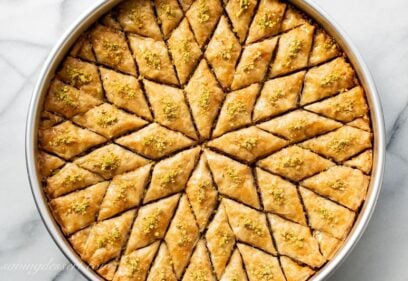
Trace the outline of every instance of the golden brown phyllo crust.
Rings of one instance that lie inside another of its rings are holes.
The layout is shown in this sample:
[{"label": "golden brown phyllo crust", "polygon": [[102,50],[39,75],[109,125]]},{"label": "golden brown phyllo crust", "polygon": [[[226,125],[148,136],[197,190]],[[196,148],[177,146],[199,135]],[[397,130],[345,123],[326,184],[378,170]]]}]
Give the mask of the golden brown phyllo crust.
[{"label": "golden brown phyllo crust", "polygon": [[354,69],[334,39],[319,26],[294,7],[278,0],[132,0],[123,2],[99,20],[79,38],[62,62],[51,83],[44,103],[38,134],[38,170],[55,219],[79,256],[106,280],[267,281],[306,281],[331,259],[347,237],[366,195],[370,180],[373,150],[370,116],[365,94]]}]

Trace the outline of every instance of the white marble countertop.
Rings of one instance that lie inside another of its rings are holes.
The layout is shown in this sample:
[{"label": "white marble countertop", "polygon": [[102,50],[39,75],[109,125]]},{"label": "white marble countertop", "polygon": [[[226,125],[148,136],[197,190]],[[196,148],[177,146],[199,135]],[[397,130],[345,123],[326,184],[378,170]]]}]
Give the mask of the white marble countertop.
[{"label": "white marble countertop", "polygon": [[[0,0],[0,153],[1,157],[0,164],[0,280],[85,280],[82,276],[71,266],[56,246],[46,231],[35,208],[26,174],[24,154],[24,137],[26,114],[33,87],[43,62],[52,47],[61,35],[84,10],[103,0]],[[408,47],[408,19],[406,15],[408,8],[408,1],[402,0],[377,1],[367,0],[345,0],[341,1],[323,0],[315,0],[340,24],[351,37],[361,52],[372,72],[382,99],[387,129],[387,163],[382,193],[372,220],[362,239],[347,260],[329,280],[335,281],[346,280],[371,281],[380,281],[384,280],[403,281],[408,280],[408,123]]]}]

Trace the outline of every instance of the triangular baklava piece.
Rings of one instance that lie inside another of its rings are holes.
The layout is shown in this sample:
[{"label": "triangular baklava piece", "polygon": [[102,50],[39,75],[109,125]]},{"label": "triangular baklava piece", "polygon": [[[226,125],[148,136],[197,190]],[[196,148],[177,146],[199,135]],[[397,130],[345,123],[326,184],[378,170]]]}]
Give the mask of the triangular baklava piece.
[{"label": "triangular baklava piece", "polygon": [[299,145],[303,147],[330,158],[335,160],[337,162],[341,162],[348,159],[353,156],[366,149],[372,147],[371,139],[372,135],[368,132],[352,127],[348,126],[344,126],[334,131],[318,137],[314,139],[308,140]]},{"label": "triangular baklava piece", "polygon": [[261,249],[272,254],[276,254],[276,250],[273,244],[271,236],[268,227],[267,220],[265,214],[248,207],[229,199],[224,198],[221,203],[225,208],[229,222],[237,240]]},{"label": "triangular baklava piece", "polygon": [[300,148],[299,146],[291,146],[257,162],[258,166],[280,175],[291,180],[298,181],[313,175],[334,165],[334,163],[308,150]]},{"label": "triangular baklava piece", "polygon": [[117,12],[116,10],[112,10],[103,16],[100,20],[101,24],[108,27],[119,30],[122,30],[122,28],[116,18],[117,18]]},{"label": "triangular baklava piece", "polygon": [[163,238],[179,201],[180,195],[177,194],[172,196],[144,206],[139,210],[131,232],[126,250],[126,254],[135,250],[146,246],[154,242]]},{"label": "triangular baklava piece", "polygon": [[159,251],[151,268],[148,276],[147,281],[177,281],[177,279],[173,270],[172,261],[167,247],[165,243],[162,243],[159,249]]},{"label": "triangular baklava piece", "polygon": [[209,63],[213,67],[214,72],[221,84],[223,88],[229,88],[232,82],[236,64],[241,52],[241,46],[238,41],[231,29],[226,18],[223,16],[220,21],[217,27],[211,40],[208,45],[205,55]]},{"label": "triangular baklava piece", "polygon": [[194,141],[188,138],[181,133],[170,130],[155,123],[154,123],[138,131],[126,136],[120,138],[116,140],[117,143],[145,156],[153,159],[157,159],[170,154],[174,152],[190,146],[194,144]]},{"label": "triangular baklava piece", "polygon": [[309,65],[316,65],[322,63],[340,55],[341,52],[334,38],[329,35],[322,29],[318,29],[315,34],[313,46],[311,54],[309,60]]},{"label": "triangular baklava piece", "polygon": [[211,173],[210,172],[205,155],[202,153],[200,160],[188,181],[186,189],[186,193],[188,197],[193,211],[197,220],[200,230],[203,231],[207,225],[209,219],[215,208],[217,201],[218,194],[213,182]]},{"label": "triangular baklava piece", "polygon": [[319,66],[312,68],[306,73],[304,85],[300,102],[301,105],[308,104],[333,95],[337,93],[351,88],[356,85],[357,80],[354,69],[352,67],[343,57],[341,57]]},{"label": "triangular baklava piece", "polygon": [[228,2],[225,9],[232,23],[234,30],[237,34],[241,42],[244,42],[254,13],[257,5],[258,0],[248,0],[244,1],[238,0],[233,0]]},{"label": "triangular baklava piece", "polygon": [[326,232],[339,239],[344,239],[352,227],[355,217],[355,213],[346,208],[339,205],[314,193],[305,188],[300,187],[300,191],[309,219],[309,223],[313,229],[319,230]]},{"label": "triangular baklava piece", "polygon": [[146,192],[144,199],[144,203],[146,203],[169,195],[184,190],[191,173],[195,166],[199,156],[200,148],[196,147],[189,150],[186,150],[175,155],[170,158],[163,160],[155,165],[149,187]]},{"label": "triangular baklava piece", "polygon": [[102,267],[98,268],[97,273],[104,278],[109,281],[113,280],[115,274],[119,264],[118,260],[114,260],[110,262],[101,266]]},{"label": "triangular baklava piece", "polygon": [[82,190],[51,200],[49,204],[64,233],[70,234],[89,225],[95,221],[101,203],[106,190],[109,184],[108,182],[102,182]]},{"label": "triangular baklava piece", "polygon": [[186,11],[190,8],[191,4],[195,1],[193,0],[179,0],[179,2],[185,12]]},{"label": "triangular baklava piece", "polygon": [[129,254],[122,256],[120,262],[118,269],[114,277],[113,281],[124,281],[141,280],[145,280],[160,244],[160,242],[156,242],[146,247],[138,250],[136,250]]},{"label": "triangular baklava piece", "polygon": [[62,81],[98,99],[103,99],[103,95],[102,86],[99,75],[97,66],[93,64],[85,62],[77,58],[67,57],[64,62],[60,70],[57,74],[56,77]]},{"label": "triangular baklava piece", "polygon": [[187,83],[190,75],[194,69],[198,62],[199,57],[201,56],[201,52],[200,48],[197,43],[186,19],[184,19],[180,24],[173,32],[170,37],[168,41],[169,48],[180,82],[183,85]]},{"label": "triangular baklava piece", "polygon": [[140,35],[150,37],[156,40],[160,40],[161,36],[160,29],[155,19],[154,13],[151,1],[147,0],[131,0],[125,1],[118,7],[118,21],[125,31],[139,34]]},{"label": "triangular baklava piece", "polygon": [[281,32],[285,32],[304,24],[309,22],[306,18],[306,16],[292,6],[288,6],[285,13],[282,23],[281,28]]},{"label": "triangular baklava piece", "polygon": [[165,237],[165,241],[167,244],[173,263],[175,274],[179,280],[189,261],[195,244],[199,237],[199,229],[196,224],[194,216],[189,204],[187,197],[184,195],[180,200],[178,208],[169,228]]},{"label": "triangular baklava piece", "polygon": [[232,92],[227,94],[225,101],[221,110],[219,118],[216,126],[213,132],[213,136],[217,137],[229,131],[242,127],[251,123],[251,115],[254,105],[257,96],[260,89],[260,84],[254,84],[246,88]]},{"label": "triangular baklava piece", "polygon": [[75,160],[74,163],[81,167],[91,171],[100,175],[106,179],[109,179],[116,175],[133,170],[144,165],[148,164],[148,160],[117,145],[113,144],[109,144],[90,153],[89,154]]},{"label": "triangular baklava piece", "polygon": [[156,121],[166,127],[183,133],[189,137],[196,139],[197,137],[190,114],[189,110],[184,97],[183,91],[177,88],[172,87],[144,80],[144,85],[150,104],[151,104]]},{"label": "triangular baklava piece", "polygon": [[324,100],[320,102],[314,103],[305,107],[305,109],[309,110],[328,117],[344,122],[349,122],[353,120],[358,117],[361,117],[366,115],[368,111],[368,107],[364,96],[364,92],[362,87],[358,86],[348,91],[341,93],[338,95]]},{"label": "triangular baklava piece", "polygon": [[259,199],[257,193],[251,168],[241,163],[217,153],[207,150],[205,153],[210,169],[212,172],[216,184],[220,193],[256,208],[260,207]]},{"label": "triangular baklava piece", "polygon": [[309,279],[315,272],[315,271],[310,268],[311,267],[299,265],[298,263],[291,259],[285,256],[281,256],[280,258],[280,262],[287,281],[305,281]]},{"label": "triangular baklava piece", "polygon": [[85,169],[83,169],[72,163],[67,163],[63,168],[53,175],[47,179],[47,185],[45,190],[48,195],[52,198],[54,198],[76,190],[95,184],[102,181],[104,179],[96,174],[92,173]]},{"label": "triangular baklava piece", "polygon": [[241,57],[236,69],[231,87],[234,90],[247,86],[254,83],[262,82],[268,70],[268,66],[272,56],[273,52],[278,41],[276,37],[274,38],[265,40],[261,42],[255,43],[248,46],[243,49]]},{"label": "triangular baklava piece", "polygon": [[100,25],[96,25],[90,34],[92,42],[94,52],[95,52],[97,62],[108,66],[123,72],[133,75],[137,75],[135,64],[127,43],[126,38],[123,32]]},{"label": "triangular baklava piece", "polygon": [[333,130],[339,128],[343,124],[330,119],[322,117],[316,114],[303,110],[296,110],[282,116],[273,119],[264,123],[259,124],[258,127],[262,129],[270,132],[277,135],[285,138],[292,142],[297,142],[314,137]]},{"label": "triangular baklava piece", "polygon": [[86,242],[89,236],[92,226],[90,226],[75,233],[69,237],[69,240],[72,246],[77,253],[81,256],[82,256],[86,245]]},{"label": "triangular baklava piece", "polygon": [[119,107],[123,108],[136,114],[137,115],[150,121],[152,120],[152,116],[150,110],[143,93],[141,89],[138,81],[135,77],[123,74],[101,67],[100,66],[100,71],[106,96],[109,101]]},{"label": "triangular baklava piece", "polygon": [[347,125],[364,130],[370,132],[371,130],[371,125],[369,117],[366,114],[365,116],[358,118],[348,123],[347,124]]},{"label": "triangular baklava piece", "polygon": [[130,131],[135,130],[147,124],[146,121],[131,114],[127,113],[108,103],[105,103],[101,105],[90,110],[83,114],[77,115],[72,119],[75,123],[83,127],[89,128],[89,129],[98,133],[108,138],[112,138],[127,132]]},{"label": "triangular baklava piece", "polygon": [[220,204],[218,210],[209,226],[207,231],[205,237],[207,241],[207,246],[210,252],[211,256],[212,263],[217,277],[220,278],[223,273],[228,262],[235,245],[235,240],[234,233],[230,227],[225,209],[223,205]]},{"label": "triangular baklava piece", "polygon": [[271,117],[297,107],[297,101],[301,91],[304,77],[306,72],[302,71],[291,75],[267,81],[264,86],[256,103],[253,114],[254,121],[257,121]]},{"label": "triangular baklava piece", "polygon": [[330,260],[336,253],[342,244],[342,241],[329,235],[329,234],[319,231],[314,231],[313,234],[316,240],[318,241],[322,255],[328,260]]},{"label": "triangular baklava piece", "polygon": [[218,150],[248,162],[252,162],[261,157],[265,157],[287,145],[288,142],[280,138],[266,132],[254,126],[227,133],[218,138],[212,140],[207,143],[208,147],[214,148]]},{"label": "triangular baklava piece", "polygon": [[266,280],[275,281],[285,281],[285,277],[279,264],[278,258],[259,250],[244,244],[238,244],[238,248],[242,256],[248,276],[249,280],[254,281],[262,281]]},{"label": "triangular baklava piece", "polygon": [[84,33],[76,42],[72,48],[71,49],[69,54],[74,57],[77,57],[84,60],[95,62],[96,60],[92,49],[92,45],[88,33]]},{"label": "triangular baklava piece", "polygon": [[251,25],[249,31],[246,43],[251,43],[259,40],[265,38],[269,37],[278,33],[280,29],[281,24],[284,13],[285,12],[286,4],[281,2],[277,0],[260,0],[259,6]]},{"label": "triangular baklava piece", "polygon": [[131,172],[115,176],[110,183],[100,208],[98,220],[103,220],[111,217],[121,212],[139,205],[147,183],[152,165],[148,164]]},{"label": "triangular baklava piece", "polygon": [[54,127],[47,129],[39,131],[39,142],[42,148],[48,151],[56,154],[61,157],[65,159],[69,159],[75,156],[80,154],[90,148],[105,142],[106,140],[105,138],[88,130],[80,128],[80,127],[73,125],[69,120]]},{"label": "triangular baklava piece", "polygon": [[197,129],[201,137],[207,140],[210,136],[211,129],[225,95],[219,85],[214,75],[210,70],[206,60],[202,59],[185,89],[187,97]]},{"label": "triangular baklava piece", "polygon": [[370,149],[364,152],[345,162],[344,161],[344,165],[351,167],[353,167],[359,169],[365,173],[368,174],[371,172],[373,159],[373,151]]},{"label": "triangular baklava piece", "polygon": [[166,45],[163,41],[157,41],[153,39],[133,35],[128,37],[131,48],[136,59],[139,68],[140,74],[144,77],[161,82],[171,84],[177,85],[178,83],[174,68],[171,62]]},{"label": "triangular baklava piece", "polygon": [[[50,128],[58,124],[63,122],[65,119],[62,117],[53,113],[46,111],[42,111],[40,115],[39,129],[41,130]],[[101,100],[100,103],[102,103]]]},{"label": "triangular baklava piece", "polygon": [[306,225],[306,220],[301,201],[298,195],[298,192],[296,186],[289,182],[277,176],[264,171],[258,168],[256,170],[257,180],[261,195],[265,211],[275,213],[303,225]]},{"label": "triangular baklava piece", "polygon": [[271,71],[270,76],[273,77],[281,75],[298,70],[307,66],[310,52],[313,40],[313,36],[315,27],[309,24],[305,24],[288,32],[281,36],[279,40],[279,45],[277,51],[276,57],[271,66]]},{"label": "triangular baklava piece", "polygon": [[369,182],[369,177],[365,176],[360,170],[350,168],[342,166],[335,166],[317,175],[307,179],[301,182],[301,185],[306,187],[343,205],[355,211],[358,209],[365,197]]},{"label": "triangular baklava piece", "polygon": [[325,261],[319,250],[319,246],[308,227],[283,219],[276,215],[270,214],[268,216],[279,253],[300,261],[314,268],[320,267]]},{"label": "triangular baklava piece", "polygon": [[184,281],[195,281],[199,280],[212,281],[216,280],[212,272],[212,267],[204,240],[200,240],[198,243],[192,256],[190,262],[182,279]]},{"label": "triangular baklava piece", "polygon": [[213,31],[222,13],[222,6],[219,0],[195,0],[192,4],[188,11],[186,12],[186,16],[189,21],[198,43],[202,47],[206,42]]},{"label": "triangular baklava piece", "polygon": [[224,273],[220,279],[220,281],[248,281],[247,277],[245,269],[244,270],[242,259],[240,254],[238,250],[236,249],[233,253],[226,268]]},{"label": "triangular baklava piece", "polygon": [[170,34],[177,26],[183,17],[183,12],[179,5],[177,0],[154,0],[154,2],[158,18],[164,37],[167,38]]},{"label": "triangular baklava piece", "polygon": [[46,153],[42,151],[38,151],[37,158],[38,167],[40,175],[45,179],[47,177],[52,176],[55,171],[56,170],[61,167],[65,164],[65,161],[56,156]]},{"label": "triangular baklava piece", "polygon": [[102,101],[75,88],[69,85],[65,84],[57,79],[54,79],[51,83],[48,94],[46,100],[44,104],[44,109],[53,112],[63,115],[65,117],[70,118],[75,115],[81,113],[85,112],[94,107],[102,103]]}]

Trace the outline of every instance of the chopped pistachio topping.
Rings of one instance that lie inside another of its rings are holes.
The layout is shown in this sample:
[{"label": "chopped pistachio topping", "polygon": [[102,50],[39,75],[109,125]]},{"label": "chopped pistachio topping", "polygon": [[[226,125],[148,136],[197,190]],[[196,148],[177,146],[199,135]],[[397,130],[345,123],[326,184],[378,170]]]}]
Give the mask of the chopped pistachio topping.
[{"label": "chopped pistachio topping", "polygon": [[201,89],[201,94],[198,101],[201,111],[204,112],[208,111],[210,104],[210,97],[212,93],[210,89],[209,89],[207,85],[203,85],[205,86]]},{"label": "chopped pistachio topping", "polygon": [[243,183],[245,179],[239,174],[239,172],[231,167],[230,167],[226,169],[225,173],[231,180],[235,185],[238,185]]},{"label": "chopped pistachio topping", "polygon": [[258,140],[256,137],[250,137],[248,138],[244,138],[240,140],[239,146],[243,149],[248,150],[246,151],[251,151],[257,146]]},{"label": "chopped pistachio topping", "polygon": [[337,46],[336,42],[334,38],[329,36],[325,41],[323,46],[325,50],[333,49],[337,48]]},{"label": "chopped pistachio topping", "polygon": [[275,13],[269,11],[265,13],[257,20],[257,24],[264,29],[275,28],[280,21],[280,19],[282,18]]},{"label": "chopped pistachio topping", "polygon": [[127,201],[127,197],[128,191],[131,187],[132,189],[132,184],[129,183],[123,180],[122,180],[117,184],[118,186],[118,191],[115,200],[116,202],[120,201],[125,202]]},{"label": "chopped pistachio topping", "polygon": [[342,179],[335,179],[335,180],[327,182],[327,186],[328,186],[333,189],[341,191],[344,191],[348,186],[347,182]]},{"label": "chopped pistachio topping", "polygon": [[271,281],[275,280],[273,272],[273,267],[269,265],[263,264],[264,265],[260,265],[257,269],[253,270],[253,274],[256,276],[257,280],[264,281]]},{"label": "chopped pistachio topping", "polygon": [[224,248],[232,242],[232,238],[233,238],[229,233],[225,232],[220,232],[218,233],[219,241],[219,246],[223,248]]},{"label": "chopped pistachio topping", "polygon": [[80,87],[89,83],[92,82],[92,77],[90,73],[86,73],[82,71],[81,70],[71,66],[67,66],[66,71],[67,74],[69,78],[69,82],[72,86],[79,87]]},{"label": "chopped pistachio topping", "polygon": [[81,174],[78,174],[74,175],[69,175],[65,177],[62,183],[63,185],[70,184],[72,185],[77,184],[83,181],[84,180],[84,176]]},{"label": "chopped pistachio topping", "polygon": [[271,186],[269,192],[268,192],[272,197],[274,201],[275,202],[279,205],[283,205],[285,200],[285,196],[283,188],[280,188],[275,186]]},{"label": "chopped pistachio topping", "polygon": [[111,62],[115,65],[116,65],[120,64],[122,60],[124,55],[124,51],[126,50],[126,47],[122,46],[123,45],[111,41],[106,39],[103,39],[102,44],[103,48],[106,50],[106,54],[109,59],[113,61]]},{"label": "chopped pistachio topping", "polygon": [[336,73],[332,73],[328,75],[321,81],[320,85],[323,87],[329,87],[333,85],[335,83],[341,79],[340,75]]},{"label": "chopped pistachio topping", "polygon": [[100,168],[100,170],[105,171],[112,171],[116,169],[120,166],[120,162],[121,162],[120,158],[111,151],[109,151],[109,152],[103,155],[102,156],[99,161],[99,162],[96,166]]},{"label": "chopped pistachio topping", "polygon": [[172,184],[176,183],[177,177],[179,175],[179,171],[177,170],[172,170],[165,173],[161,176],[160,182],[160,186],[162,187],[166,187]]},{"label": "chopped pistachio topping", "polygon": [[157,208],[152,212],[152,213],[143,218],[143,224],[142,229],[144,234],[147,235],[151,234],[154,230],[155,231],[154,234],[155,237],[159,237],[160,233],[157,231],[156,231],[160,221],[159,218],[161,214],[161,210]]},{"label": "chopped pistachio topping", "polygon": [[110,111],[102,110],[97,118],[96,122],[99,127],[106,128],[115,125],[119,120],[116,114],[115,115],[113,111]]},{"label": "chopped pistachio topping", "polygon": [[[224,61],[228,61],[231,60],[232,56],[232,52],[234,51],[234,45],[232,42],[230,45],[224,48],[220,51],[219,55]],[[223,41],[222,43],[224,43]]]},{"label": "chopped pistachio topping", "polygon": [[117,82],[116,81],[113,85],[114,89],[116,92],[116,93],[125,98],[131,99],[136,97],[137,95],[137,94],[136,90],[132,88],[129,84],[124,84]]},{"label": "chopped pistachio topping", "polygon": [[166,1],[162,1],[159,7],[158,13],[160,16],[164,16],[168,18],[174,18],[176,16],[175,12],[170,4]]},{"label": "chopped pistachio topping", "polygon": [[68,210],[68,214],[70,214],[74,213],[78,215],[84,215],[87,211],[90,205],[89,199],[85,198],[80,199],[82,200],[77,200],[73,202],[73,204]]},{"label": "chopped pistachio topping", "polygon": [[250,5],[249,0],[238,0],[239,2],[240,9],[239,10],[237,13],[237,17],[239,17],[248,10],[248,9]]},{"label": "chopped pistachio topping", "polygon": [[210,274],[205,270],[203,269],[197,269],[199,270],[195,270],[190,273],[190,277],[195,281],[208,281],[210,280],[206,277]]},{"label": "chopped pistachio topping", "polygon": [[335,111],[336,113],[343,112],[352,113],[354,110],[354,102],[352,101],[345,101],[347,102],[340,103],[336,103],[334,106]]},{"label": "chopped pistachio topping", "polygon": [[298,55],[302,48],[303,44],[303,42],[302,41],[295,38],[290,44],[289,47],[288,55],[287,59],[291,61],[295,59]]},{"label": "chopped pistachio topping", "polygon": [[245,106],[241,101],[237,101],[235,102],[229,102],[227,105],[227,109],[226,111],[230,118],[231,119],[235,117],[240,114],[246,113],[247,111]]},{"label": "chopped pistachio topping", "polygon": [[125,264],[128,270],[128,273],[130,278],[134,276],[137,273],[141,271],[141,267],[140,260],[138,257],[134,258],[128,257],[126,260]]},{"label": "chopped pistachio topping", "polygon": [[233,281],[239,281],[238,277],[235,273],[234,275],[230,276],[230,280]]},{"label": "chopped pistachio topping", "polygon": [[253,56],[251,59],[251,62],[245,65],[244,64],[243,71],[246,73],[248,73],[254,70],[256,66],[257,63],[262,56],[262,52],[258,50]]},{"label": "chopped pistachio topping", "polygon": [[335,138],[329,142],[328,147],[331,150],[337,152],[341,152],[343,151],[352,144],[354,139],[351,137],[347,137],[349,136],[342,138]]},{"label": "chopped pistachio topping", "polygon": [[263,236],[266,234],[260,225],[260,224],[253,220],[248,217],[241,215],[240,218],[243,227],[259,236]]},{"label": "chopped pistachio topping", "polygon": [[207,180],[202,182],[201,182],[198,187],[198,194],[197,198],[199,203],[202,204],[206,199],[206,192],[211,186],[211,182]]},{"label": "chopped pistachio topping", "polygon": [[132,22],[136,24],[139,29],[143,29],[144,28],[145,16],[139,8],[133,8],[135,9],[131,9],[129,14],[129,18]]},{"label": "chopped pistachio topping", "polygon": [[55,96],[57,100],[72,108],[74,108],[78,106],[78,104],[76,100],[71,96],[69,94],[69,90],[68,86],[64,85],[65,86],[60,87],[54,92],[54,96]]},{"label": "chopped pistachio topping", "polygon": [[58,147],[59,146],[65,145],[69,145],[75,142],[76,140],[76,138],[68,131],[64,130],[60,130],[54,138],[49,143],[49,145]]},{"label": "chopped pistachio topping", "polygon": [[168,143],[163,137],[156,135],[151,135],[149,136],[144,138],[143,143],[144,146],[149,146],[149,147],[157,152],[163,152],[166,148],[168,144]]},{"label": "chopped pistachio topping", "polygon": [[282,238],[287,242],[294,245],[299,248],[303,248],[304,247],[305,239],[304,237],[301,237],[295,234],[294,232],[290,231],[286,231],[286,232],[282,234]]},{"label": "chopped pistachio topping", "polygon": [[180,234],[180,237],[177,243],[179,245],[177,246],[183,247],[187,245],[192,242],[192,238],[188,236],[190,235],[189,234],[186,225],[182,223],[181,223],[176,226]]},{"label": "chopped pistachio topping", "polygon": [[289,129],[292,134],[303,130],[307,127],[308,124],[306,120],[304,119],[296,119],[289,125]]},{"label": "chopped pistachio topping", "polygon": [[184,63],[187,63],[191,61],[191,51],[192,47],[191,44],[191,40],[187,39],[182,39],[181,41],[176,44],[175,48],[180,56]]},{"label": "chopped pistachio topping", "polygon": [[169,98],[163,98],[160,100],[162,107],[162,111],[166,118],[166,119],[171,120],[177,119],[179,116],[179,112],[180,110],[179,105],[177,105],[174,101]]},{"label": "chopped pistachio topping", "polygon": [[321,207],[316,210],[316,211],[321,217],[324,220],[330,224],[330,225],[337,224],[338,220],[335,215],[328,210],[328,209]]},{"label": "chopped pistachio topping", "polygon": [[301,169],[299,168],[303,165],[304,161],[298,157],[284,157],[282,160],[282,164],[283,168],[292,168]]},{"label": "chopped pistachio topping", "polygon": [[283,90],[281,89],[277,89],[273,91],[274,92],[270,94],[268,98],[269,101],[272,106],[277,106],[277,101],[282,98],[284,97]]},{"label": "chopped pistachio topping", "polygon": [[146,64],[150,67],[154,69],[159,70],[161,69],[161,59],[159,55],[149,50],[146,50],[143,54],[143,58]]},{"label": "chopped pistachio topping", "polygon": [[114,245],[121,240],[122,236],[119,230],[116,227],[103,236],[97,238],[98,249],[99,248],[103,248],[107,246],[108,245]]},{"label": "chopped pistachio topping", "polygon": [[199,7],[198,15],[198,19],[199,23],[205,23],[209,21],[210,17],[210,9],[205,0],[200,0]]}]

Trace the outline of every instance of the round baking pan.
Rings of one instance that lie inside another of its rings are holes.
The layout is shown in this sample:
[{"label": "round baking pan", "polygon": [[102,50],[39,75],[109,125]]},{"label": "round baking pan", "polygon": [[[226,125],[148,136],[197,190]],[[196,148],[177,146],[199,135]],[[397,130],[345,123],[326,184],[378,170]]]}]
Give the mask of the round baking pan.
[{"label": "round baking pan", "polygon": [[[361,208],[355,223],[352,229],[344,243],[333,259],[332,259],[311,278],[312,281],[318,281],[325,280],[345,259],[352,250],[362,235],[374,210],[381,188],[385,157],[385,137],[384,120],[380,100],[370,73],[358,51],[346,34],[330,16],[310,0],[290,0],[289,2],[297,7],[313,19],[335,38],[356,70],[358,77],[365,90],[370,110],[374,139],[372,176],[365,202]],[[91,280],[102,280],[74,251],[51,214],[37,171],[36,163],[37,145],[37,133],[42,105],[50,82],[57,68],[77,38],[100,17],[123,0],[108,0],[100,3],[82,15],[62,37],[53,49],[44,64],[34,90],[28,114],[26,128],[26,165],[32,192],[39,213],[49,233],[62,252],[85,277]]]}]

